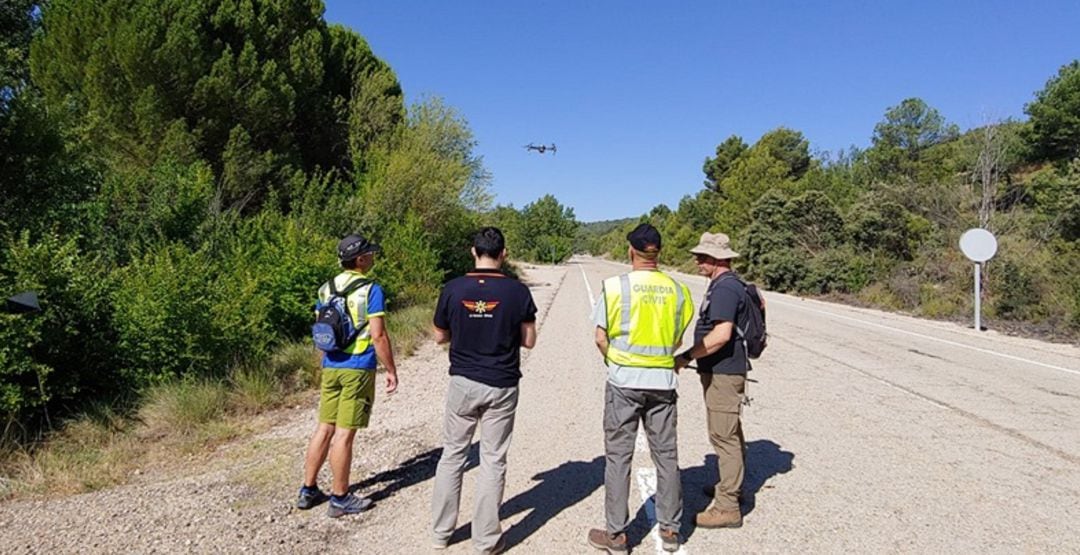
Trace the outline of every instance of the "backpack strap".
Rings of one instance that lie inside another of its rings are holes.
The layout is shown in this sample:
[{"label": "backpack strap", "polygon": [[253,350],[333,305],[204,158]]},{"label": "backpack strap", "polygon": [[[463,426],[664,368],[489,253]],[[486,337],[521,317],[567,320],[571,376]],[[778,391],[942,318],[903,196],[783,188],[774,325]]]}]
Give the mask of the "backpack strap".
[{"label": "backpack strap", "polygon": [[333,280],[331,280],[331,293],[339,296],[347,297],[364,286],[365,286],[373,282],[373,280],[366,278],[359,278],[348,284],[341,292],[337,292],[333,284]]},{"label": "backpack strap", "polygon": [[[727,271],[717,280],[717,284],[729,277],[736,280],[742,287],[743,291],[743,298],[739,301],[745,304],[747,299],[750,297],[747,284],[733,271]],[[743,340],[745,350],[746,336],[746,329],[739,327],[737,322],[733,322],[733,327],[738,333],[739,338]]]},{"label": "backpack strap", "polygon": [[[373,280],[366,278],[358,278],[346,286],[343,290],[338,293],[333,293],[340,295],[345,301],[345,310],[351,320],[353,315],[349,314],[348,296],[367,285],[371,284]],[[369,321],[366,317],[361,324],[355,328],[353,335],[350,339],[349,344],[357,336],[367,327]]]}]

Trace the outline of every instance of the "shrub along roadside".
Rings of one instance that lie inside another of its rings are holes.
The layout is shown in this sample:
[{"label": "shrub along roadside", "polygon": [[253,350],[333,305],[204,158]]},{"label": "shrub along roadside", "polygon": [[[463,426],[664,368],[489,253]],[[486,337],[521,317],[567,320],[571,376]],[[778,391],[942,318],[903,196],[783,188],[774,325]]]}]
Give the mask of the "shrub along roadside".
[{"label": "shrub along roadside", "polygon": [[[189,377],[174,379],[149,386],[144,392],[142,404],[129,415],[121,414],[107,404],[96,405],[64,423],[37,444],[0,444],[0,499],[22,495],[49,494],[73,494],[96,490],[126,482],[140,469],[174,460],[180,455],[208,454],[221,444],[254,431],[259,425],[251,416],[296,403],[304,405],[311,403],[310,391],[318,387],[319,373],[318,359],[312,346],[304,341],[281,345],[261,364],[246,363],[235,366],[227,379]],[[430,333],[432,306],[410,306],[389,314],[387,320],[397,360],[412,354]]]}]

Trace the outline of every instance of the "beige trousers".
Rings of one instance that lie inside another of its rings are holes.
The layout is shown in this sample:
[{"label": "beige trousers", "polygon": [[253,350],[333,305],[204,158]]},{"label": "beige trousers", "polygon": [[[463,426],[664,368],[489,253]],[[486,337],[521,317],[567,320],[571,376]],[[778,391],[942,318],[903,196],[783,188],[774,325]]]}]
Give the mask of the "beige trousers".
[{"label": "beige trousers", "polygon": [[720,374],[700,373],[707,415],[707,424],[710,442],[717,454],[720,480],[716,486],[714,500],[715,506],[723,510],[739,510],[739,495],[741,491],[745,472],[745,452],[746,448],[740,418],[741,406],[745,392],[746,376]]}]

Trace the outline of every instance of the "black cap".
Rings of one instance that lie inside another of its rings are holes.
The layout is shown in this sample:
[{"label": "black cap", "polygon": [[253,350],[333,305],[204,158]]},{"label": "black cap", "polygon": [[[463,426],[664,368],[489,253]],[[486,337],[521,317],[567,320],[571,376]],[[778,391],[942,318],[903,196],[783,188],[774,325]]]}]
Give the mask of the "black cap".
[{"label": "black cap", "polygon": [[341,240],[338,245],[338,252],[339,260],[344,261],[352,260],[364,254],[381,251],[381,247],[377,244],[371,242],[360,234],[350,234]]},{"label": "black cap", "polygon": [[642,252],[660,251],[661,247],[661,236],[659,231],[653,226],[647,223],[642,223],[627,234],[627,239],[633,248]]}]

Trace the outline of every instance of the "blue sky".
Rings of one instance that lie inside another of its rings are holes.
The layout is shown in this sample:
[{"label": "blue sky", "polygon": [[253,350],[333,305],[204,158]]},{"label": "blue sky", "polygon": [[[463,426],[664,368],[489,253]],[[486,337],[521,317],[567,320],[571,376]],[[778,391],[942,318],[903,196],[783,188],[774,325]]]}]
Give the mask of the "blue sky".
[{"label": "blue sky", "polygon": [[[503,1],[327,0],[326,18],[361,32],[375,53],[394,67],[410,102],[437,95],[461,112],[478,139],[476,151],[492,174],[496,202],[520,207],[550,192],[584,221],[636,216],[663,202],[674,208],[681,197],[702,188],[702,163],[728,135],[739,134],[750,144],[769,129],[783,125],[804,132],[813,150],[828,151],[866,145],[886,109],[909,97],[920,97],[962,128],[1005,117],[1023,118],[1023,107],[1059,68],[1080,55],[1080,2],[788,2]],[[558,143],[558,154],[538,155],[521,148],[528,143]]]}]

